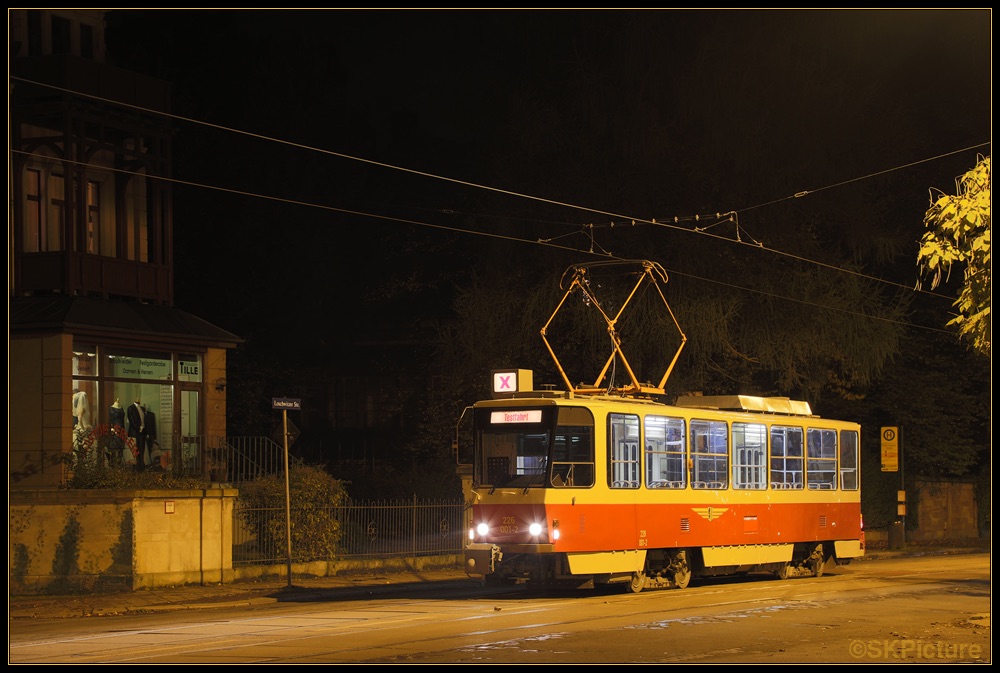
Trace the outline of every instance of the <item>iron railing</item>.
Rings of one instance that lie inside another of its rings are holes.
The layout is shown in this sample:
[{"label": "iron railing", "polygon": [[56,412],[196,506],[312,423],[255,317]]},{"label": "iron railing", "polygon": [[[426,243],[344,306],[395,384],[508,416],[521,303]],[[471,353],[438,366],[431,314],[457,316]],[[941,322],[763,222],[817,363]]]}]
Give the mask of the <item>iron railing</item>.
[{"label": "iron railing", "polygon": [[[329,533],[332,528],[336,529],[331,538],[336,545],[318,558],[314,546],[306,550],[297,549],[293,541],[291,552],[291,561],[333,561],[339,559],[410,557],[461,554],[464,548],[466,525],[466,505],[460,500],[419,500],[415,497],[409,501],[354,503],[324,509],[318,517],[313,510],[308,520],[326,522],[327,529],[314,531],[313,539]],[[236,499],[233,535],[233,567],[278,564],[288,560],[288,541],[285,523],[289,515],[285,508],[252,508]],[[294,530],[301,511],[292,510],[290,514]]]},{"label": "iron railing", "polygon": [[[467,508],[462,500],[419,500],[415,496],[411,501],[351,502],[338,507],[287,511],[285,507],[269,508],[252,507],[237,497],[235,506],[233,534],[233,566],[267,565],[288,561],[287,519],[293,522],[292,560],[297,561],[428,556],[463,553],[467,527]],[[267,437],[236,437],[174,436],[168,440],[172,469],[182,473],[203,475],[212,481],[239,485],[266,476],[284,474],[284,448]],[[297,529],[309,528],[309,535],[301,545],[294,544]],[[290,465],[301,464],[301,460],[289,455]]]},{"label": "iron railing", "polygon": [[[174,435],[165,439],[165,443],[156,447],[155,455],[149,456],[154,464],[179,473],[202,475],[214,482],[221,482],[237,484],[253,480],[265,476],[284,473],[284,448],[268,437],[208,437],[201,435]],[[301,460],[293,456],[289,456],[290,465],[300,464]]]}]

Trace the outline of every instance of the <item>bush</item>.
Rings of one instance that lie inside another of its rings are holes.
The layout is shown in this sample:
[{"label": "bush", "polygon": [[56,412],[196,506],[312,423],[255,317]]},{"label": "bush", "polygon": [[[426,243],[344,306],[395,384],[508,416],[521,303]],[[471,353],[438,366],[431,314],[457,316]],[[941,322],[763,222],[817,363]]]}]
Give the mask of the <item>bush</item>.
[{"label": "bush", "polygon": [[[332,477],[323,468],[305,465],[292,465],[289,469],[288,487],[293,560],[300,562],[335,558],[341,536],[341,528],[335,509],[346,502],[347,496],[343,482]],[[286,487],[284,473],[259,478],[241,485],[239,497],[240,503],[239,511],[245,525],[256,534],[260,547],[270,549],[283,549],[287,547],[286,508]]]}]

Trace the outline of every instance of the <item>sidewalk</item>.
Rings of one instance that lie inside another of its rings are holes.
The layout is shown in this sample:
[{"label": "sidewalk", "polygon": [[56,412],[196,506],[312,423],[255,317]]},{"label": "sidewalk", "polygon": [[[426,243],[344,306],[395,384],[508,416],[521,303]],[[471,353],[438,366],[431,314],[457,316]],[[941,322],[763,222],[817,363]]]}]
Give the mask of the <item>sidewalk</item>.
[{"label": "sidewalk", "polygon": [[[477,583],[481,580],[468,577],[461,567],[415,571],[396,571],[372,574],[352,574],[328,577],[293,577],[291,583],[285,578],[235,582],[230,584],[193,585],[120,593],[54,596],[9,596],[8,612],[9,620],[91,617],[177,610],[191,610],[224,607],[236,607],[292,600],[302,601],[355,594],[368,588],[393,584],[454,581],[465,581]],[[869,549],[864,557],[855,562],[864,562],[895,557],[990,552],[989,542],[977,546],[908,546],[899,550]]]},{"label": "sidewalk", "polygon": [[293,577],[291,584],[285,577],[246,581],[239,581],[227,584],[187,585],[129,592],[97,594],[53,596],[9,596],[8,610],[9,620],[87,617],[226,607],[236,607],[292,600],[300,601],[340,595],[354,595],[368,588],[385,585],[463,580],[471,582],[479,581],[468,576],[461,567],[413,571],[395,571],[378,574],[352,574],[324,577]]}]

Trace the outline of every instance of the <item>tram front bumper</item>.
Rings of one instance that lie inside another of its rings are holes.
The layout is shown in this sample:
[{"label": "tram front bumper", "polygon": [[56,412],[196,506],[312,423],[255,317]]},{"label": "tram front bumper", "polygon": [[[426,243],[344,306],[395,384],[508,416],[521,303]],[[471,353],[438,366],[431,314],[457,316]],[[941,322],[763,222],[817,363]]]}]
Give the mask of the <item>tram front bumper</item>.
[{"label": "tram front bumper", "polygon": [[498,546],[490,543],[470,543],[465,550],[465,569],[468,576],[484,577],[495,572],[496,565],[502,560],[503,554]]}]

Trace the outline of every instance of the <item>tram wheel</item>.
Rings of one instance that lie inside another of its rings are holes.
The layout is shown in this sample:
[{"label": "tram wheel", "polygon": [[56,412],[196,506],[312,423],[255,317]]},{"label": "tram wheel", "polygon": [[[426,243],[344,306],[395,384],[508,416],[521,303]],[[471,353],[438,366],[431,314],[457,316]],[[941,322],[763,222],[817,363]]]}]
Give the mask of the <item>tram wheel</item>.
[{"label": "tram wheel", "polygon": [[646,577],[645,573],[640,571],[633,574],[631,579],[627,586],[628,591],[631,593],[640,593],[645,586],[646,582]]},{"label": "tram wheel", "polygon": [[673,578],[675,588],[680,589],[684,589],[689,586],[692,576],[690,568],[685,565],[682,569],[675,571]]},{"label": "tram wheel", "polygon": [[780,580],[785,580],[789,578],[791,574],[790,569],[790,564],[786,562],[780,565],[774,572],[775,577]]},{"label": "tram wheel", "polygon": [[689,585],[693,574],[688,560],[690,552],[689,550],[680,550],[671,554],[670,559],[670,563],[667,570],[673,574],[671,576],[673,588],[680,589],[686,589]]},{"label": "tram wheel", "polygon": [[825,558],[822,545],[818,545],[814,551],[810,559],[810,568],[814,577],[820,577],[824,574]]}]

